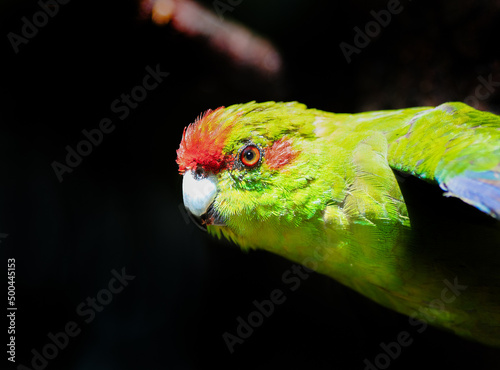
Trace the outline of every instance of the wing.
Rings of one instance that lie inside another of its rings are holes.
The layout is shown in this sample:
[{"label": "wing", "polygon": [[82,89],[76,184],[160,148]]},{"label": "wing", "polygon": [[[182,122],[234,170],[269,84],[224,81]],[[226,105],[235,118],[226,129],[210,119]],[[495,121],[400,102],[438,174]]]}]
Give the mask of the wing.
[{"label": "wing", "polygon": [[463,201],[474,206],[495,218],[500,220],[500,117],[491,113],[476,110],[463,103],[456,102],[443,104],[437,107],[412,108],[399,110],[361,113],[350,115],[339,115],[339,119],[352,131],[361,132],[371,130],[382,132],[386,137],[389,145],[388,162],[392,168],[438,184],[445,191],[445,195],[459,198]]},{"label": "wing", "polygon": [[500,219],[500,117],[490,113],[476,110],[462,103],[448,103],[418,113],[410,119],[405,134],[401,130],[397,136],[390,139],[389,162],[393,168],[437,182],[443,190],[448,192],[444,195],[457,197],[495,218]]}]

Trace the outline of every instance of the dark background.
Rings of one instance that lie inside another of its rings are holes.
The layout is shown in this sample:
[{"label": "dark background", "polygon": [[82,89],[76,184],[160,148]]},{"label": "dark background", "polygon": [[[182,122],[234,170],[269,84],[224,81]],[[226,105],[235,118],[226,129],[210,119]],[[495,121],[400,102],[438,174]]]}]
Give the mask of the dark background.
[{"label": "dark background", "polygon": [[[387,8],[388,1],[244,1],[223,17],[236,20],[271,41],[283,57],[282,72],[268,76],[221,53],[202,37],[191,37],[168,24],[161,27],[139,16],[138,4],[133,1],[89,2],[74,0],[62,7],[16,55],[6,35],[10,32],[20,33],[23,16],[30,17],[40,9],[36,1],[0,1],[1,68],[0,149],[0,233],[6,234],[0,244],[2,269],[7,270],[7,258],[16,258],[16,360],[31,369],[32,349],[40,351],[49,342],[47,334],[61,332],[69,321],[76,322],[81,331],[45,368],[50,369],[279,369],[365,369],[364,358],[372,360],[382,351],[379,344],[393,342],[401,331],[409,331],[415,341],[390,363],[390,369],[500,369],[500,352],[430,327],[419,335],[404,316],[388,311],[323,276],[312,275],[293,293],[281,279],[292,263],[264,252],[243,253],[235,246],[202,233],[182,213],[181,179],[174,160],[183,128],[205,109],[253,100],[297,100],[317,109],[345,112],[436,104],[475,96],[479,75],[500,82],[500,3],[496,1],[402,1],[403,10],[348,64],[338,45],[343,41],[353,45],[354,27],[363,28],[372,18],[369,11]],[[274,288],[285,291],[286,301],[230,355],[221,334],[236,332],[237,316],[245,317],[255,309],[252,302],[267,299]],[[102,118],[112,118],[115,128],[60,184],[51,165],[55,160],[64,164],[67,145],[73,148],[84,138],[81,131],[97,128]],[[110,109],[110,103],[142,82],[146,66],[156,67],[171,74],[121,121]],[[90,296],[95,297],[122,268],[135,278],[89,323],[75,309]],[[500,113],[500,88],[496,87],[486,98],[476,99],[478,108]],[[8,368],[16,369],[3,350],[1,361]],[[5,318],[2,341],[8,342]],[[206,7],[214,11],[213,2],[205,1]]]}]

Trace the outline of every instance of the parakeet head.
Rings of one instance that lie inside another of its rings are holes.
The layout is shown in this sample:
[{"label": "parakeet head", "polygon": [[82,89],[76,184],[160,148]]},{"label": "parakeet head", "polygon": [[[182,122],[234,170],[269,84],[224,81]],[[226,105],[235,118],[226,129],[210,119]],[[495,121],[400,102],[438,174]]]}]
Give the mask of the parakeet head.
[{"label": "parakeet head", "polygon": [[252,102],[206,112],[184,130],[182,141],[177,152],[177,162],[183,178],[183,198],[186,209],[211,233],[218,235],[222,234],[244,247],[253,247],[257,244],[273,243],[272,239],[283,238],[286,231],[314,218],[322,219],[326,204],[334,202],[331,186],[332,177],[323,180],[319,174],[332,164],[321,148],[322,143],[317,138],[318,123],[326,113],[310,109],[299,103]]}]

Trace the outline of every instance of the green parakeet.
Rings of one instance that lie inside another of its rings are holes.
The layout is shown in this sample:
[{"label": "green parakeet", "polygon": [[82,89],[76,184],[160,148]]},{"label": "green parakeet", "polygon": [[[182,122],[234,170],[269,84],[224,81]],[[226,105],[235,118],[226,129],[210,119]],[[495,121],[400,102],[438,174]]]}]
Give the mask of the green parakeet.
[{"label": "green parakeet", "polygon": [[[308,108],[301,103],[251,102],[207,112],[185,129],[177,154],[177,162],[183,178],[183,197],[185,207],[211,235],[224,236],[245,249],[263,249],[282,256],[331,277],[384,306],[489,345],[500,346],[500,185],[500,116],[476,110],[462,103],[448,103],[435,107],[423,107],[352,114],[336,114]],[[420,190],[402,191],[405,178],[439,191],[439,199],[446,207],[437,209]],[[460,200],[442,197],[440,187],[446,197],[454,197]]]}]

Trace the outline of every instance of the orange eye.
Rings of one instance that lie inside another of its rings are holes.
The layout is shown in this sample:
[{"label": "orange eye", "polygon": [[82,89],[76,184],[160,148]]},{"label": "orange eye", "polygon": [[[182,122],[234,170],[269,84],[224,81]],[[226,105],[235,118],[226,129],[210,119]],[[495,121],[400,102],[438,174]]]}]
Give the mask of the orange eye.
[{"label": "orange eye", "polygon": [[259,163],[261,154],[259,150],[256,146],[252,145],[248,145],[241,151],[240,158],[241,163],[245,166],[250,168],[255,166]]}]

